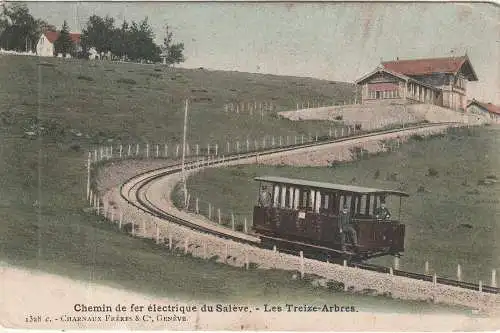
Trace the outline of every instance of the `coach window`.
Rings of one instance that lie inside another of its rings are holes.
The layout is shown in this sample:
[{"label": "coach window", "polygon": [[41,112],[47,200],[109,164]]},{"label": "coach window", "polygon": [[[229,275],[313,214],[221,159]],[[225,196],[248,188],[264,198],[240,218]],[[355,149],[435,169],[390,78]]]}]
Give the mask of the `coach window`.
[{"label": "coach window", "polygon": [[319,191],[315,191],[316,193],[316,197],[315,204],[314,208],[316,213],[319,213],[321,206],[321,192]]},{"label": "coach window", "polygon": [[279,199],[279,195],[280,189],[279,185],[275,185],[274,187],[273,204],[274,207],[278,207]]},{"label": "coach window", "polygon": [[293,191],[295,192],[293,198],[293,208],[295,209],[299,209],[300,197],[300,189],[297,188]]},{"label": "coach window", "polygon": [[284,184],[281,188],[281,204],[281,208],[285,208],[286,206],[286,202],[287,192],[286,187]]}]

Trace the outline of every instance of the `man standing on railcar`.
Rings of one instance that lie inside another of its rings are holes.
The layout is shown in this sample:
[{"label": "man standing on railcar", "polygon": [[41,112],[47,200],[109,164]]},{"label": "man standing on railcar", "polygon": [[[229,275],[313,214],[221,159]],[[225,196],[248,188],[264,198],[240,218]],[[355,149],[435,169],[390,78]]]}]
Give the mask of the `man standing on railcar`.
[{"label": "man standing on railcar", "polygon": [[358,245],[357,242],[357,233],[352,224],[351,214],[348,208],[348,204],[344,204],[343,208],[339,215],[339,222],[341,238],[341,243],[342,251],[346,251],[345,244],[346,238],[346,234],[350,234],[352,244],[356,249]]},{"label": "man standing on railcar", "polygon": [[391,215],[388,209],[385,204],[385,200],[381,200],[381,206],[376,209],[375,214],[377,220],[389,220],[391,217]]},{"label": "man standing on railcar", "polygon": [[272,196],[267,185],[264,185],[261,190],[259,198],[259,202],[261,207],[269,207],[271,206]]}]

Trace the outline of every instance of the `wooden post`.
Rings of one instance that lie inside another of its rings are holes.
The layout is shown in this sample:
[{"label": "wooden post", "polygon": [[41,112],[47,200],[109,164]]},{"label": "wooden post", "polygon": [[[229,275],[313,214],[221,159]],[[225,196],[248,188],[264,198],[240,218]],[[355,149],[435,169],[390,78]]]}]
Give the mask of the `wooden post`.
[{"label": "wooden post", "polygon": [[199,156],[199,144],[196,144],[196,156]]},{"label": "wooden post", "polygon": [[90,183],[91,159],[91,152],[88,153],[87,168],[87,180],[86,197],[88,201],[90,197]]},{"label": "wooden post", "polygon": [[139,144],[137,144],[136,147],[136,154],[134,155],[138,156],[139,154]]},{"label": "wooden post", "polygon": [[122,144],[120,144],[119,151],[119,157],[121,160],[122,156],[122,152],[123,148]]},{"label": "wooden post", "polygon": [[247,220],[247,219],[245,216],[244,223],[244,232],[247,233],[248,233]]},{"label": "wooden post", "polygon": [[277,252],[277,248],[276,245],[273,245],[273,252],[277,253],[275,252]]},{"label": "wooden post", "polygon": [[216,142],[215,147],[215,155],[218,156],[218,145]]},{"label": "wooden post", "polygon": [[301,144],[304,144],[304,135],[302,135],[301,140]]},{"label": "wooden post", "polygon": [[90,192],[89,197],[90,207],[92,207],[93,199],[93,193],[91,189]]},{"label": "wooden post", "polygon": [[299,252],[300,260],[300,269],[301,279],[305,278],[304,277],[304,258],[303,251],[301,251]]},{"label": "wooden post", "polygon": [[433,284],[434,286],[437,285],[437,277],[436,273],[434,273],[433,278]]},{"label": "wooden post", "polygon": [[168,157],[168,146],[166,143],[164,146],[164,157]]},{"label": "wooden post", "polygon": [[227,152],[229,155],[230,151],[230,144],[228,140],[226,143]]},{"label": "wooden post", "polygon": [[94,163],[98,162],[98,153],[96,148],[94,151]]},{"label": "wooden post", "polygon": [[208,219],[211,220],[211,205],[212,204],[208,203]]},{"label": "wooden post", "polygon": [[231,219],[232,229],[234,232],[235,228],[235,222],[234,215],[235,214],[231,213]]},{"label": "wooden post", "polygon": [[424,271],[426,275],[429,275],[429,263],[427,260],[425,263]]},{"label": "wooden post", "polygon": [[199,200],[200,199],[196,198],[195,205],[195,210],[196,214],[199,214]]},{"label": "wooden post", "polygon": [[120,211],[119,226],[118,224],[119,230],[121,230],[123,221],[123,213],[124,212]]},{"label": "wooden post", "polygon": [[496,269],[492,269],[491,276],[491,286],[493,287],[497,287],[496,274]]},{"label": "wooden post", "polygon": [[221,224],[221,215],[220,208],[218,208],[218,223]]},{"label": "wooden post", "polygon": [[131,154],[131,143],[130,145],[129,143],[128,148],[127,156],[130,156]]},{"label": "wooden post", "polygon": [[176,147],[176,153],[175,157],[177,158],[179,155],[179,144],[177,144]]},{"label": "wooden post", "polygon": [[207,156],[210,156],[210,144],[207,144]]},{"label": "wooden post", "polygon": [[347,260],[344,259],[343,262],[343,266],[346,267],[347,267]]},{"label": "wooden post", "polygon": [[149,143],[147,143],[146,146],[146,158],[149,158]]},{"label": "wooden post", "polygon": [[98,196],[96,197],[97,209],[97,215],[101,214],[100,213],[100,200]]},{"label": "wooden post", "polygon": [[263,145],[262,146],[264,150],[266,147],[266,138],[264,135],[263,140]]},{"label": "wooden post", "polygon": [[282,147],[282,136],[280,136],[279,139],[279,146]]},{"label": "wooden post", "polygon": [[250,148],[250,144],[248,138],[246,141],[246,152],[249,152]]},{"label": "wooden post", "polygon": [[110,158],[113,158],[113,147],[111,144],[110,149]]},{"label": "wooden post", "polygon": [[342,127],[341,130],[341,137],[345,136],[344,135],[344,127]]},{"label": "wooden post", "polygon": [[399,258],[398,256],[394,256],[394,268],[395,270],[399,270]]},{"label": "wooden post", "polygon": [[462,275],[461,266],[459,263],[457,266],[457,279],[458,281],[462,281]]},{"label": "wooden post", "polygon": [[157,143],[156,148],[156,158],[160,157],[159,156],[159,146]]},{"label": "wooden post", "polygon": [[236,151],[238,155],[240,152],[240,148],[239,141],[237,141],[236,144]]},{"label": "wooden post", "polygon": [[478,287],[480,293],[481,291],[482,293],[483,287],[483,283],[480,279],[479,284],[479,289]]},{"label": "wooden post", "polygon": [[274,149],[275,143],[275,138],[276,137],[272,136],[271,148],[272,146]]},{"label": "wooden post", "polygon": [[168,238],[169,250],[172,250],[173,246],[173,242],[171,233],[170,235],[169,233]]},{"label": "wooden post", "polygon": [[389,275],[392,276],[394,275],[393,268],[394,267],[390,267],[389,270]]},{"label": "wooden post", "polygon": [[158,225],[156,225],[156,244],[159,244],[160,242],[160,234]]}]

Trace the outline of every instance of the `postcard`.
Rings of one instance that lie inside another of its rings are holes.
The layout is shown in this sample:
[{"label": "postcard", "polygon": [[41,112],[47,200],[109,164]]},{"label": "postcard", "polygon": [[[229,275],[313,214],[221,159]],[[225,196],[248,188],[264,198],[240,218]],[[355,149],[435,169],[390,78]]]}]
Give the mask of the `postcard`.
[{"label": "postcard", "polygon": [[499,329],[500,216],[498,140],[500,136],[499,6],[494,3],[466,2],[93,2],[6,2],[2,3],[0,17],[0,231],[0,325],[5,329],[216,331],[480,331]]}]

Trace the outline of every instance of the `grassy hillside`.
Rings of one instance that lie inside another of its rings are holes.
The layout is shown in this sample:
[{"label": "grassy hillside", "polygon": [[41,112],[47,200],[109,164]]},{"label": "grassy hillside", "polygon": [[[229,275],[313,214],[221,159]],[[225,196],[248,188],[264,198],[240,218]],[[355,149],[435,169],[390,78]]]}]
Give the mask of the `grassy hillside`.
[{"label": "grassy hillside", "polygon": [[[429,260],[430,268],[442,276],[455,277],[457,264],[462,264],[463,279],[475,281],[481,279],[489,284],[491,269],[500,269],[500,252],[498,247],[500,207],[498,196],[500,184],[496,182],[499,172],[500,160],[497,153],[500,127],[486,127],[452,132],[446,136],[424,140],[413,140],[402,146],[399,152],[370,157],[353,163],[348,163],[331,168],[321,167],[273,167],[256,165],[207,170],[189,179],[190,195],[199,198],[201,202],[209,202],[227,212],[234,211],[250,218],[257,193],[258,184],[252,180],[254,176],[275,175],[391,189],[399,188],[407,191],[411,196],[404,201],[401,218],[407,226],[406,251],[400,261],[402,268],[423,273],[425,260]],[[377,260],[391,265],[391,258]],[[397,205],[392,207],[392,213],[397,217]]]},{"label": "grassy hillside", "polygon": [[[209,137],[224,140],[229,136],[290,132],[297,135],[327,125],[323,123],[296,124],[267,115],[264,119],[224,115],[222,105],[232,99],[254,98],[258,101],[271,100],[284,109],[298,95],[336,100],[351,94],[350,85],[316,80],[240,73],[212,72],[201,70],[167,70],[131,64],[91,63],[77,60],[41,59],[27,57],[1,56],[0,64],[0,260],[13,264],[47,271],[85,280],[171,297],[233,301],[256,301],[261,298],[310,302],[320,301],[358,305],[361,309],[380,309],[382,305],[394,305],[400,309],[430,311],[417,304],[403,305],[399,302],[331,293],[306,286],[302,281],[292,281],[290,273],[278,272],[244,271],[240,269],[170,254],[147,241],[132,238],[115,230],[84,210],[86,146],[111,140],[160,142],[166,139],[174,140],[180,136],[183,97],[192,95],[196,98],[210,97],[202,102],[193,102],[189,138]],[[43,134],[33,139],[25,136],[24,131],[44,127]],[[208,92],[193,92],[202,89]]]}]

